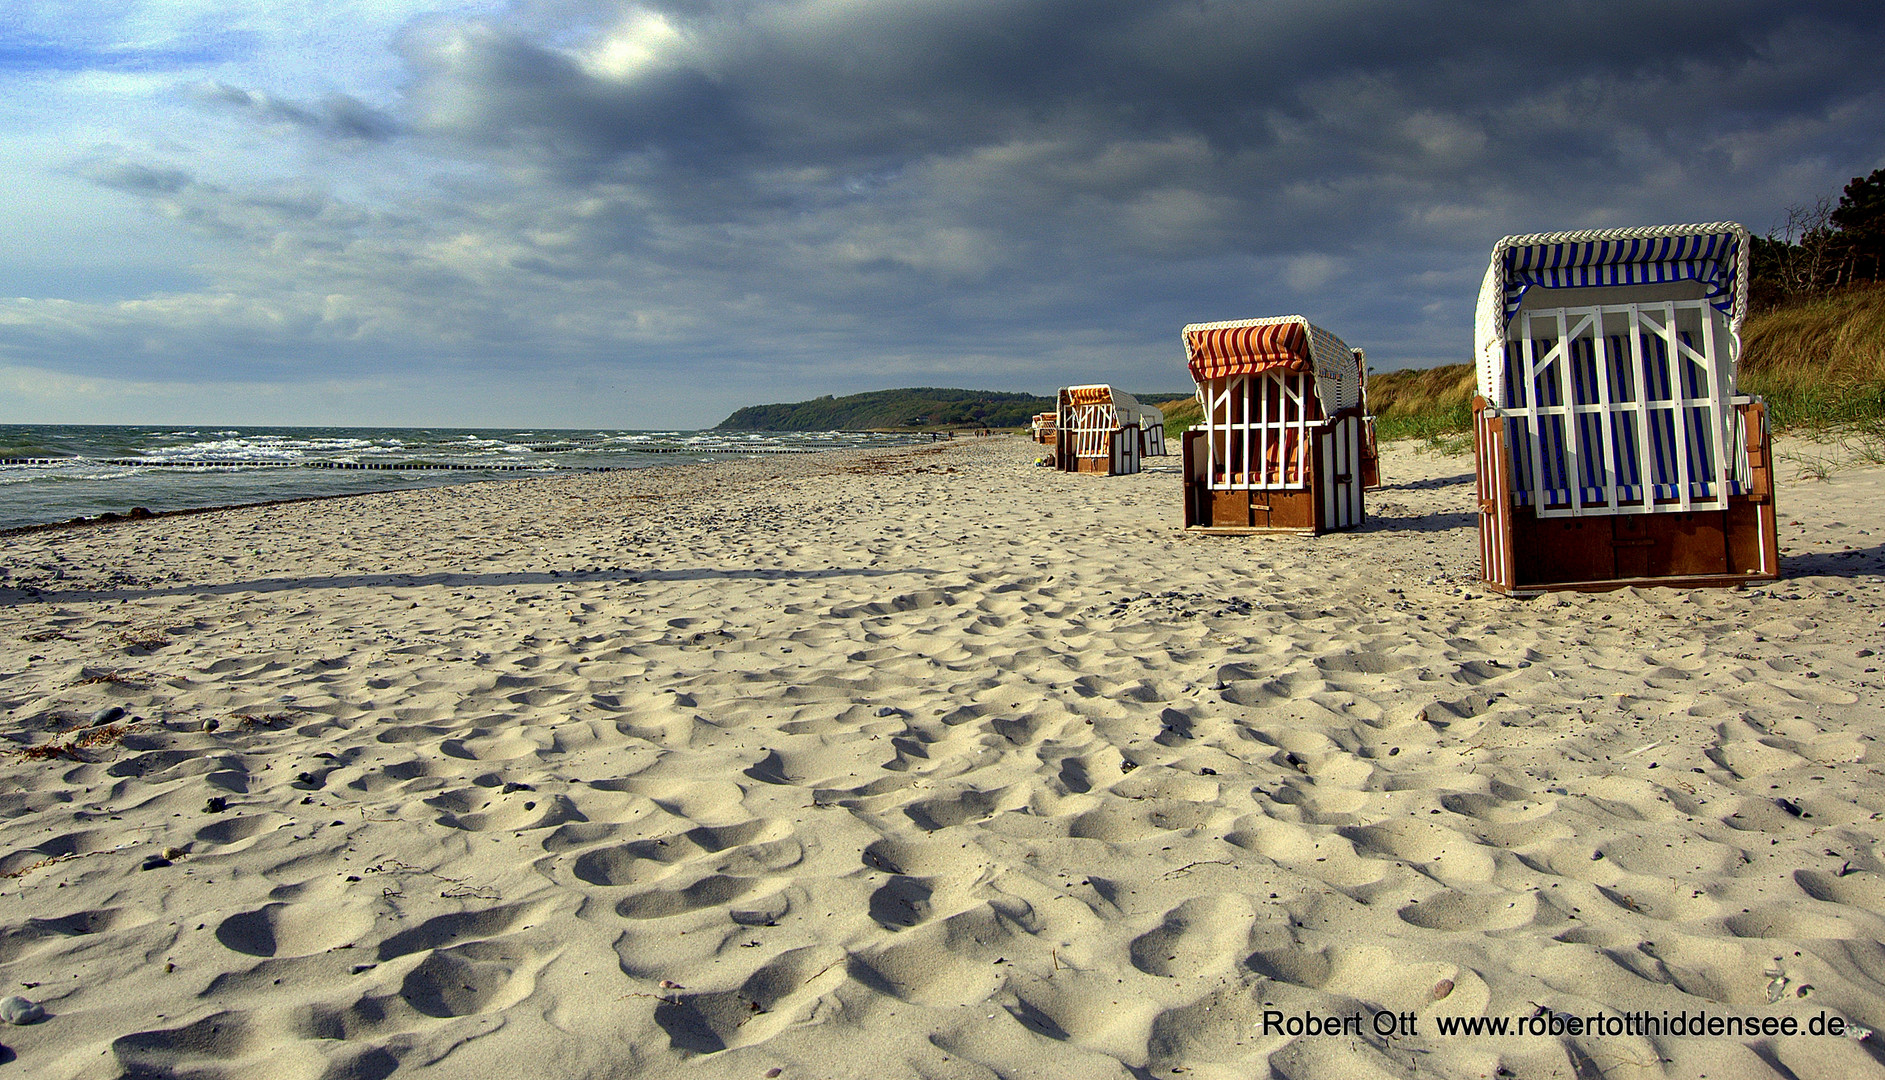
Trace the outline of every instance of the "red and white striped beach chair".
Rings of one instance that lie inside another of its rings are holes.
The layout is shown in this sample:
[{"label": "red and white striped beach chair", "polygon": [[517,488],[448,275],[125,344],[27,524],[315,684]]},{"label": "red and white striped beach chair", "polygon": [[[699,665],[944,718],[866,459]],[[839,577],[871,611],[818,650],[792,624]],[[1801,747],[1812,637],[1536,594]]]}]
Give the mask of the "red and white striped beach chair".
[{"label": "red and white striped beach chair", "polygon": [[1734,390],[1747,293],[1748,233],[1736,223],[1509,236],[1496,244],[1479,299],[1476,338],[1478,393],[1474,409],[1483,580],[1494,589],[1517,593],[1563,588],[1604,589],[1634,584],[1723,585],[1778,576],[1769,434],[1761,402]]},{"label": "red and white striped beach chair", "polygon": [[1364,359],[1361,352],[1298,315],[1189,325],[1183,332],[1188,364],[1202,408],[1202,424],[1186,433],[1182,444],[1186,529],[1203,533],[1321,532],[1354,527],[1364,522],[1363,488],[1375,478],[1372,430],[1363,408]]},{"label": "red and white striped beach chair", "polygon": [[1163,452],[1162,414],[1140,405],[1136,399],[1103,383],[1062,388],[1058,393],[1055,426],[1056,449],[1055,464],[1060,471],[1109,475],[1138,474],[1151,437],[1143,428],[1147,412],[1161,417],[1156,432],[1158,454]]}]

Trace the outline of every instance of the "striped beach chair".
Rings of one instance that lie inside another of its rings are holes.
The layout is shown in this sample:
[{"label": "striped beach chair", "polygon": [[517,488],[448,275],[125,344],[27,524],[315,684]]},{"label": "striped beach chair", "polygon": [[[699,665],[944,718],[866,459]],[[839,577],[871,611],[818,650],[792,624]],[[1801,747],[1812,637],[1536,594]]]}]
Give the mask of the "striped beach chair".
[{"label": "striped beach chair", "polygon": [[1134,397],[1102,383],[1061,388],[1058,393],[1054,432],[1056,450],[1054,462],[1059,471],[1108,475],[1138,474],[1150,437],[1143,429],[1149,413],[1158,416],[1157,451],[1163,453],[1162,413],[1139,404]]},{"label": "striped beach chair", "polygon": [[1034,415],[1031,419],[1031,437],[1035,442],[1047,445],[1054,445],[1057,426],[1056,412],[1043,412]]},{"label": "striped beach chair", "polygon": [[1479,487],[1482,578],[1495,589],[1519,593],[1558,588],[1600,589],[1632,584],[1719,585],[1778,576],[1769,438],[1762,403],[1734,391],[1740,324],[1746,309],[1748,234],[1736,223],[1509,236],[1497,244],[1480,295],[1476,331],[1478,394],[1473,406]]},{"label": "striped beach chair", "polygon": [[1186,529],[1203,533],[1321,532],[1355,527],[1364,521],[1363,489],[1377,480],[1372,429],[1364,410],[1365,361],[1361,352],[1299,315],[1190,325],[1182,330],[1188,364],[1202,409],[1202,423],[1186,434],[1182,446]]}]

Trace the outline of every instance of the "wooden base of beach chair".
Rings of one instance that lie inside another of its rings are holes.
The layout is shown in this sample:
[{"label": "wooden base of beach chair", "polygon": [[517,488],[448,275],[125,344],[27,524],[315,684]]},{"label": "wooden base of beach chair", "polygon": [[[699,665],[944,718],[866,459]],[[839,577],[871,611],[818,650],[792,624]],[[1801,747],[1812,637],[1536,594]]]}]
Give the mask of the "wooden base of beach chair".
[{"label": "wooden base of beach chair", "polygon": [[1530,506],[1517,506],[1512,496],[1504,421],[1488,414],[1482,400],[1474,402],[1479,487],[1481,580],[1489,589],[1516,596],[1563,590],[1604,591],[1627,587],[1730,587],[1778,578],[1780,566],[1772,488],[1771,445],[1759,404],[1746,405],[1751,494],[1729,496],[1724,509],[1624,514],[1592,513],[1574,517],[1539,517]]},{"label": "wooden base of beach chair", "polygon": [[1343,414],[1313,429],[1305,467],[1312,478],[1306,490],[1260,490],[1213,487],[1205,475],[1204,430],[1187,431],[1183,437],[1184,525],[1187,531],[1208,535],[1243,535],[1269,533],[1318,534],[1358,526],[1363,520],[1359,442],[1361,425],[1358,415]]},{"label": "wooden base of beach chair", "polygon": [[[1139,473],[1149,443],[1141,423],[1146,414],[1157,412],[1137,405],[1136,399],[1102,384],[1062,387],[1058,394],[1053,426],[1056,466],[1060,471],[1094,475],[1127,475]],[[1161,426],[1157,452],[1163,453]]]},{"label": "wooden base of beach chair", "polygon": [[1510,582],[1486,581],[1496,591],[1518,594],[1556,590],[1603,591],[1632,586],[1727,587],[1776,578],[1778,565],[1773,502],[1734,497],[1725,510],[1541,519],[1523,510],[1511,516],[1513,562]]},{"label": "wooden base of beach chair", "polygon": [[[1137,428],[1125,428],[1101,433],[1097,438],[1090,436],[1083,438],[1078,433],[1064,429],[1058,432],[1056,442],[1055,467],[1064,472],[1102,476],[1129,475],[1141,472],[1140,436]],[[1096,448],[1100,453],[1082,452]]]},{"label": "wooden base of beach chair", "polygon": [[1186,527],[1191,531],[1205,534],[1232,535],[1279,532],[1316,534],[1323,531],[1315,520],[1315,501],[1310,492],[1216,491],[1202,491],[1197,520],[1188,522]]}]

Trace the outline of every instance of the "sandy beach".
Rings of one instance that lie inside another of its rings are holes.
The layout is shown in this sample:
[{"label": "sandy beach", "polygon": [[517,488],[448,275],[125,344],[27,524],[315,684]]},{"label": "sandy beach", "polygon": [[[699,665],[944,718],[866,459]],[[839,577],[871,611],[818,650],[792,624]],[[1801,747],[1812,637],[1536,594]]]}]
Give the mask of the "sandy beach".
[{"label": "sandy beach", "polygon": [[[1885,1075],[1885,659],[1885,467],[1855,463],[1809,479],[1814,448],[1781,442],[1783,580],[1765,588],[1503,598],[1477,588],[1471,459],[1390,444],[1365,529],[1318,538],[1186,536],[1174,458],[1131,478],[1072,476],[1033,467],[1039,446],[999,436],[911,448],[439,488],[0,536],[0,991],[44,1007],[37,1023],[0,1026],[0,1077],[375,1078],[393,1076],[900,1078],[1849,1077]],[[1795,1034],[1645,1034],[1604,1025],[1631,1012],[1799,1026]],[[1450,1027],[1468,1018],[1506,1019],[1505,1035]]]}]

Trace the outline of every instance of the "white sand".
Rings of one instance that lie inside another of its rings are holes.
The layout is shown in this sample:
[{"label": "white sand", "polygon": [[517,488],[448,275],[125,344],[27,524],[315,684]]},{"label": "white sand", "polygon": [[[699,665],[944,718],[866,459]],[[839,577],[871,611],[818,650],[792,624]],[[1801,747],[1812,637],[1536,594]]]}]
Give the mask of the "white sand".
[{"label": "white sand", "polygon": [[[1365,531],[1321,537],[1192,538],[1179,531],[1175,472],[1100,480],[1032,468],[1032,444],[1001,437],[920,450],[455,487],[0,537],[0,840],[0,991],[44,1004],[45,1021],[0,1029],[0,1077],[915,1077],[1852,1077],[1885,1073],[1880,1037],[1443,1036],[1438,1018],[1678,1012],[1885,1024],[1885,860],[1881,860],[1885,468],[1856,466],[1782,488],[1786,580],[1771,588],[1502,599],[1477,589],[1469,460],[1390,446]],[[1362,1017],[1360,1035],[1264,1034],[1264,1011]],[[125,707],[129,730],[47,758],[17,751],[76,743],[97,708]],[[1375,1035],[1375,1013],[1407,1014],[1416,1034]]]}]

